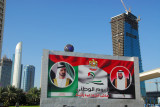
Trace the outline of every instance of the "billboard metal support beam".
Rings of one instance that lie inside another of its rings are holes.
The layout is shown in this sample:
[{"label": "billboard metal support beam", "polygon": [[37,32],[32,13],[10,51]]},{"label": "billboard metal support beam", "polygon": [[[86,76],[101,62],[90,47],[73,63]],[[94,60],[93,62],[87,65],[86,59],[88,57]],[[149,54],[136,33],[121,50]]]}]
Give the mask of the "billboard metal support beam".
[{"label": "billboard metal support beam", "polygon": [[140,77],[140,81],[142,81],[156,78],[160,77],[160,68],[159,68],[145,72],[140,73],[139,75]]}]

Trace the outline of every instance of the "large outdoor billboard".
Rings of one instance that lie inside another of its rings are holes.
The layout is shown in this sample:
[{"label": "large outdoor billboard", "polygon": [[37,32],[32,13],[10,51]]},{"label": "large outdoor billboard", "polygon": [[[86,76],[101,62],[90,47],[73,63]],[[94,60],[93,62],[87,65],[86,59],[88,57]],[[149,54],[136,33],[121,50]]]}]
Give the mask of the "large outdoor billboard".
[{"label": "large outdoor billboard", "polygon": [[90,98],[107,99],[136,99],[135,90],[134,69],[134,61],[130,61],[122,60],[97,58],[87,57],[71,56],[61,55],[49,54],[48,57],[48,79],[47,94],[47,98],[64,97],[68,97]]}]

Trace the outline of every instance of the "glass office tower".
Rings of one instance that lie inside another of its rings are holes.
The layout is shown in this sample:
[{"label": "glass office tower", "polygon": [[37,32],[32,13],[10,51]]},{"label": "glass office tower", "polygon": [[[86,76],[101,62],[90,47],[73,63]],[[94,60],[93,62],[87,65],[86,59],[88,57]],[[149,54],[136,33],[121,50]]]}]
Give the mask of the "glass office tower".
[{"label": "glass office tower", "polygon": [[[135,56],[139,58],[139,71],[140,73],[143,72],[142,65],[142,63],[140,49],[139,39],[138,28],[138,21],[137,17],[132,14],[131,12],[126,12],[128,13],[124,13],[111,18],[111,23],[112,35],[113,53],[113,55],[118,56],[131,56],[129,57]],[[140,82],[141,90],[142,97],[145,97],[146,95],[146,93],[144,81]]]},{"label": "glass office tower", "polygon": [[11,82],[10,82],[12,85],[13,78],[14,66],[15,54],[13,54],[12,60],[12,64],[11,77]]},{"label": "glass office tower", "polygon": [[22,89],[26,92],[27,92],[31,89],[29,88],[32,88],[34,87],[34,81],[35,71],[35,67],[32,65],[26,65],[25,67],[24,65],[23,79],[22,85]]}]

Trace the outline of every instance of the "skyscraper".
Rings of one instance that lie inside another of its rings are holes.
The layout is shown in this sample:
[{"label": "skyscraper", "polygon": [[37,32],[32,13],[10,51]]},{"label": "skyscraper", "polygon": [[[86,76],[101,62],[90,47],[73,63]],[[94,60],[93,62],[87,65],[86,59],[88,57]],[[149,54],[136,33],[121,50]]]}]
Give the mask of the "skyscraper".
[{"label": "skyscraper", "polygon": [[2,46],[3,38],[4,24],[5,14],[6,0],[0,0],[0,57],[1,59]]},{"label": "skyscraper", "polygon": [[13,54],[12,60],[12,64],[11,77],[11,85],[13,80],[14,67],[15,54]]},{"label": "skyscraper", "polygon": [[5,87],[9,85],[10,85],[11,75],[12,62],[10,58],[9,60],[6,56],[4,56],[1,61],[0,64],[0,87]]},{"label": "skyscraper", "polygon": [[[122,56],[130,56],[130,57],[134,56],[139,58],[139,71],[140,73],[143,72],[142,65],[142,63],[140,49],[139,39],[138,28],[138,21],[137,17],[132,14],[131,12],[126,12],[128,13],[124,13],[111,18],[111,23],[112,35],[113,53],[113,55]],[[144,82],[141,82],[141,91],[142,97],[145,97],[146,95],[145,85]]]},{"label": "skyscraper", "polygon": [[23,77],[22,84],[22,88],[25,92],[29,91],[29,89],[34,87],[34,81],[35,71],[35,67],[32,65],[26,65],[25,67],[24,65]]},{"label": "skyscraper", "polygon": [[16,87],[16,88],[20,88],[21,86],[21,79],[22,73],[21,66],[22,68],[21,64],[22,52],[22,42],[20,42],[16,45],[15,54],[14,67],[13,78],[12,85]]}]

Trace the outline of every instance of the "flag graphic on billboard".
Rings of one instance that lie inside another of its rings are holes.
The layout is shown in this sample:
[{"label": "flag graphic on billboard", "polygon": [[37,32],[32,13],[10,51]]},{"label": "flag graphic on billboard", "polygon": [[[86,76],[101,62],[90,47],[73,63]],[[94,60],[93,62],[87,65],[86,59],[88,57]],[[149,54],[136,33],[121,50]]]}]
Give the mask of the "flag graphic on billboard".
[{"label": "flag graphic on billboard", "polygon": [[60,55],[54,55],[50,54],[49,56],[48,77],[48,86],[47,97],[70,97],[89,98],[93,98],[114,99],[135,99],[135,92],[134,73],[134,62],[132,61],[112,60],[113,59],[88,58],[86,57],[66,56]]}]

